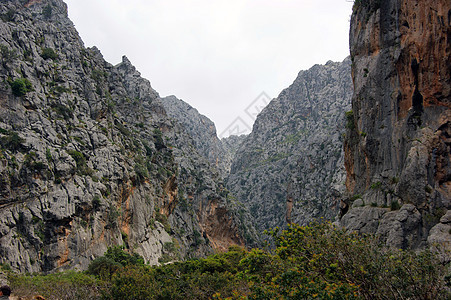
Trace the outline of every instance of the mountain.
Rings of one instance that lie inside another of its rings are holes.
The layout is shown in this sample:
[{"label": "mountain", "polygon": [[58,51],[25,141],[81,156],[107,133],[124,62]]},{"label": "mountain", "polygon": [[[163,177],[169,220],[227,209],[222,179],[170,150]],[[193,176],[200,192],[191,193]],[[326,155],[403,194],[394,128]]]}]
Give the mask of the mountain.
[{"label": "mountain", "polygon": [[[217,135],[215,125],[210,119],[205,116],[200,114],[197,110],[184,101],[173,96],[169,96],[162,99],[162,103],[167,113],[191,136],[193,143],[193,147],[205,158],[209,161],[211,165],[221,176],[219,180],[223,181],[229,174],[232,162],[240,145],[245,140],[245,135],[237,136],[231,136],[220,140]],[[236,199],[226,188],[222,193],[228,202],[234,212],[238,212],[239,216],[239,230],[244,238],[246,245],[250,247],[261,245],[261,238],[255,228],[253,223],[253,219],[250,215],[248,210],[244,204]]]},{"label": "mountain", "polygon": [[286,89],[259,114],[253,127],[252,133],[245,137],[234,157],[230,174],[226,181],[227,187],[236,198],[248,208],[259,232],[277,226],[284,226],[288,221],[305,224],[317,218],[324,217],[332,220],[338,212],[340,190],[344,191],[345,173],[343,166],[342,135],[344,134],[345,112],[349,110],[352,93],[352,82],[350,74],[351,61],[348,57],[342,63],[329,62],[325,65],[316,65],[306,71],[301,71],[291,86]]},{"label": "mountain", "polygon": [[184,101],[179,99],[174,96],[169,96],[162,99],[162,103],[169,116],[181,124],[193,139],[195,148],[201,154],[211,162],[221,173],[225,177],[230,170],[234,153],[218,138],[215,125],[210,119],[205,116],[200,114],[197,110]]},{"label": "mountain", "polygon": [[[355,1],[351,20],[350,43],[354,88],[352,111],[348,115],[348,127],[344,144],[347,175],[346,184],[349,199],[340,223],[349,229],[364,233],[376,233],[390,246],[398,248],[422,248],[427,246],[451,248],[451,155],[451,129],[450,125],[451,115],[450,42],[451,2],[446,0],[430,1],[400,1],[396,0],[378,1]],[[449,253],[443,257],[449,261]]]},{"label": "mountain", "polygon": [[179,123],[168,116],[160,98],[148,80],[144,79],[126,57],[116,67],[105,61],[97,48],[85,48],[67,13],[67,6],[59,0],[26,1],[13,0],[0,2],[0,147],[0,261],[19,271],[45,272],[71,268],[84,269],[94,258],[103,255],[108,246],[121,245],[131,253],[142,255],[147,263],[153,264],[194,256],[201,256],[234,244],[243,245],[243,225],[240,220],[241,208],[229,199],[220,174],[195,148],[196,142]]}]

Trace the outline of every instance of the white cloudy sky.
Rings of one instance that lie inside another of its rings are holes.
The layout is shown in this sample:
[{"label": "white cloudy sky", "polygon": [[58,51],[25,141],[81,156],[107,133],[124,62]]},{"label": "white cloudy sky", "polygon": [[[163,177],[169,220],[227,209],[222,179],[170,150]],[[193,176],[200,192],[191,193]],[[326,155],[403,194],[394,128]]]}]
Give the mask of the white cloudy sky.
[{"label": "white cloudy sky", "polygon": [[175,95],[189,103],[215,122],[220,135],[238,116],[250,124],[252,120],[244,113],[245,108],[263,92],[273,98],[293,82],[300,70],[307,69],[316,64],[325,64],[328,60],[341,61],[349,54],[348,40],[349,22],[352,6],[351,0],[142,0],[65,0],[69,8],[69,15],[87,46],[97,46],[110,64],[120,63],[122,55],[126,55],[142,74],[162,96]]}]

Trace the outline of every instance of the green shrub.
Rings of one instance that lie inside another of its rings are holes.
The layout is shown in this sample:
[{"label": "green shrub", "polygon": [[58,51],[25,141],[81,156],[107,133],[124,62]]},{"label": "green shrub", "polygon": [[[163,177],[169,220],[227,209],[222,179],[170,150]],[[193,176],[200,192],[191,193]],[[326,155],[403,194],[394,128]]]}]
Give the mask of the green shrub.
[{"label": "green shrub", "polygon": [[52,103],[51,106],[54,111],[59,115],[60,115],[66,120],[72,119],[73,117],[73,110],[68,107],[60,103]]},{"label": "green shrub", "polygon": [[108,258],[110,258],[114,261],[119,263],[124,266],[133,265],[143,265],[144,261],[142,257],[135,253],[132,255],[122,249],[124,248],[120,246],[115,246],[113,247],[109,247],[107,251],[104,256]]},{"label": "green shrub", "polygon": [[14,16],[16,13],[16,11],[12,9],[8,10],[5,14],[1,14],[0,17],[4,22],[9,22],[13,21],[14,17]]},{"label": "green shrub", "polygon": [[114,273],[115,273],[123,267],[121,264],[115,261],[111,258],[104,256],[97,258],[90,263],[88,267],[87,273],[93,275],[94,275],[103,280],[111,280],[112,277]]},{"label": "green shrub", "polygon": [[100,208],[101,204],[101,201],[99,196],[97,194],[92,200],[92,205],[95,210],[98,210],[96,209]]},{"label": "green shrub", "polygon": [[382,186],[382,182],[378,181],[379,182],[376,182],[372,184],[371,184],[370,188],[373,189],[378,189]]},{"label": "green shrub", "polygon": [[46,151],[46,158],[48,162],[52,162],[53,160],[53,158],[51,152],[49,148],[47,148]]},{"label": "green shrub", "polygon": [[55,60],[59,57],[58,56],[56,52],[51,48],[43,48],[41,53],[41,57],[46,60],[48,59]]},{"label": "green shrub", "polygon": [[[159,292],[158,288],[155,283],[153,272],[147,269],[132,267],[126,267],[123,272],[119,272],[113,277],[111,290],[106,291],[104,298],[106,299],[129,300],[147,300],[156,299],[155,295]],[[177,298],[166,297],[160,299],[175,299]]]},{"label": "green shrub", "polygon": [[81,152],[74,150],[69,150],[65,151],[75,160],[77,166],[77,170],[80,175],[83,175],[92,176],[94,172],[94,170],[93,170],[87,166],[85,156]]},{"label": "green shrub", "polygon": [[132,255],[127,252],[120,246],[107,247],[108,248],[104,255],[92,261],[88,267],[87,273],[96,276],[101,279],[106,280],[110,280],[115,273],[119,271],[124,267],[131,266],[144,266],[144,261],[142,257],[135,253]]},{"label": "green shrub", "polygon": [[[446,269],[430,251],[414,252],[389,249],[380,244],[377,237],[369,235],[361,236],[333,226],[327,222],[308,226],[291,225],[284,231],[276,229],[267,233],[273,238],[275,248],[270,251],[255,249],[249,252],[238,247],[231,247],[228,252],[216,254],[203,259],[194,259],[161,266],[144,266],[139,257],[128,253],[118,246],[109,248],[103,257],[93,261],[88,269],[88,274],[95,274],[96,278],[80,273],[67,281],[53,279],[66,275],[24,276],[20,277],[29,289],[34,290],[38,286],[38,293],[48,297],[50,291],[53,298],[68,299],[58,293],[62,290],[79,291],[84,288],[91,292],[92,287],[101,288],[103,299],[450,299],[450,295],[446,288]],[[86,293],[84,299],[96,299],[93,295]],[[103,278],[108,284],[101,285],[99,278]],[[166,250],[172,249],[174,245],[166,244]],[[17,284],[18,280],[10,280],[13,284]],[[54,289],[56,281],[59,288]]]},{"label": "green shrub", "polygon": [[7,135],[0,138],[0,143],[2,147],[8,149],[12,151],[17,151],[23,149],[24,147],[23,143],[25,142],[25,139],[21,138],[16,131],[9,131]]},{"label": "green shrub", "polygon": [[359,297],[370,299],[392,299],[396,298],[413,299],[439,299],[445,296],[443,277],[445,269],[437,263],[437,259],[431,252],[427,251],[418,253],[406,251],[388,249],[379,243],[377,238],[373,236],[359,236],[355,233],[348,233],[343,229],[336,228],[328,224],[317,224],[309,227],[302,227],[298,225],[292,225],[280,234],[276,231],[270,232],[276,241],[276,253],[286,262],[294,263],[298,270],[303,270],[308,277],[317,278],[323,278],[326,284],[339,284],[346,292],[356,291]]},{"label": "green shrub", "polygon": [[397,203],[399,202],[395,200],[391,202],[391,204],[390,208],[392,211],[397,210],[399,210],[401,207],[399,203]]},{"label": "green shrub", "polygon": [[360,194],[356,194],[352,196],[350,200],[353,201],[358,200],[356,199],[361,199],[362,197],[362,195]]},{"label": "green shrub", "polygon": [[13,94],[18,97],[23,96],[27,93],[33,90],[31,82],[28,79],[24,78],[19,78],[9,83],[12,89]]},{"label": "green shrub", "polygon": [[94,69],[91,74],[91,78],[97,82],[95,83],[101,83],[108,75],[108,73],[104,72],[103,71]]},{"label": "green shrub", "polygon": [[123,124],[119,123],[118,124],[117,122],[116,127],[124,136],[130,136],[131,134],[131,133]]},{"label": "green shrub", "polygon": [[146,181],[144,180],[149,177],[147,167],[139,163],[136,163],[134,169],[137,177],[137,181],[140,182]]},{"label": "green shrub", "polygon": [[162,214],[163,213],[156,212],[156,220],[162,224],[166,232],[170,233],[171,231],[171,227],[168,220],[166,215]]},{"label": "green shrub", "polygon": [[75,150],[67,150],[67,153],[75,160],[77,167],[78,168],[82,168],[86,166],[86,159],[84,155],[80,152]]},{"label": "green shrub", "polygon": [[156,127],[153,131],[154,142],[155,146],[158,151],[162,149],[166,148],[166,146],[163,139],[161,130],[157,128]]}]

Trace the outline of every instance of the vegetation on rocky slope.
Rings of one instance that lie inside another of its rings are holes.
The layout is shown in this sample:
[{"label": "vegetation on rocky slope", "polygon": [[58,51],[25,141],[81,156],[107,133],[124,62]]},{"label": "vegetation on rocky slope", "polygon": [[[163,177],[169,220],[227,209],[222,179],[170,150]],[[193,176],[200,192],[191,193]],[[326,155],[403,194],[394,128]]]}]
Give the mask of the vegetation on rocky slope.
[{"label": "vegetation on rocky slope", "polygon": [[[146,262],[153,264],[175,257],[195,257],[210,254],[215,249],[227,249],[229,245],[245,243],[240,235],[254,236],[250,226],[240,221],[242,208],[226,199],[227,192],[219,174],[200,153],[193,148],[194,140],[176,121],[168,117],[158,94],[136,69],[126,57],[116,66],[107,63],[97,48],[86,48],[67,14],[67,5],[61,0],[23,1],[22,0],[0,1],[0,263],[8,263],[12,269],[23,272],[52,272],[56,270],[79,269],[84,270],[94,258],[102,256],[109,246],[123,245],[142,255]],[[174,247],[164,247],[172,243]]]},{"label": "vegetation on rocky slope", "polygon": [[328,299],[443,299],[451,295],[446,290],[449,286],[449,274],[445,278],[445,267],[436,263],[436,259],[432,253],[427,251],[416,253],[382,247],[374,236],[360,236],[325,223],[308,226],[291,225],[286,231],[272,230],[269,234],[274,238],[276,247],[271,250],[252,249],[250,252],[238,247],[231,247],[228,252],[215,254],[205,259],[198,259],[152,267],[145,265],[135,256],[129,254],[118,248],[110,249],[105,256],[94,261],[86,273],[71,272],[48,275],[30,275],[26,276],[10,273],[9,278],[16,294],[29,293],[40,294],[49,299],[85,299],[88,294],[90,298],[115,299]]},{"label": "vegetation on rocky slope", "polygon": [[290,87],[283,90],[277,98],[272,100],[268,105],[257,117],[251,134],[244,138],[233,159],[230,173],[226,180],[226,185],[236,199],[249,210],[256,228],[260,231],[277,226],[282,227],[291,222],[295,222],[303,225],[322,217],[333,221],[338,212],[338,194],[344,190],[345,172],[343,166],[343,157],[342,142],[345,124],[345,112],[351,110],[352,82],[350,74],[351,60],[347,58],[342,62],[328,62],[324,65],[316,65],[308,70],[300,72]]}]

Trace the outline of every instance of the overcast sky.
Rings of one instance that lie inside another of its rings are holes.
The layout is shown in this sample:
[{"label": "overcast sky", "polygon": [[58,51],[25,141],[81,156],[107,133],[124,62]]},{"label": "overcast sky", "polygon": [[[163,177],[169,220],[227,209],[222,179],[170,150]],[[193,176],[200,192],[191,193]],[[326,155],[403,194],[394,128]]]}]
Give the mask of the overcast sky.
[{"label": "overcast sky", "polygon": [[[65,0],[69,8],[69,14],[87,47],[98,46],[107,61],[113,64],[120,63],[123,54],[127,56],[145,78],[149,79],[153,87],[162,96],[174,95],[189,103],[215,122],[219,136],[228,136],[227,127],[239,117],[242,123],[252,126],[252,117],[244,111],[263,92],[271,98],[277,97],[279,93],[293,82],[300,70],[308,69],[315,64],[325,64],[328,60],[341,61],[349,54],[348,40],[349,22],[352,6],[349,0],[141,0]],[[264,96],[256,101],[260,104],[266,101]]]}]

